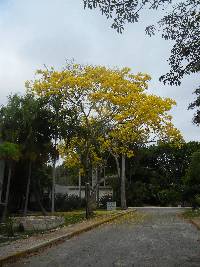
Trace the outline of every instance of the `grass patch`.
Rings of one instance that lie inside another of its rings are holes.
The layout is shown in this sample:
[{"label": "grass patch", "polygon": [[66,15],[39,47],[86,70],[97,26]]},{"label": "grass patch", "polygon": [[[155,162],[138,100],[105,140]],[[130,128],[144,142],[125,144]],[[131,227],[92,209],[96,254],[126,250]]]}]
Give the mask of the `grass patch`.
[{"label": "grass patch", "polygon": [[60,216],[64,217],[65,221],[65,224],[66,226],[69,225],[81,222],[84,220],[85,220],[85,212],[81,210],[81,211],[64,212],[55,212],[54,216]]},{"label": "grass patch", "polygon": [[[11,221],[7,221],[6,224],[0,224],[0,246],[4,245],[7,243],[9,243],[18,239],[22,239],[30,237],[28,236],[38,235],[42,233],[47,233],[50,231],[54,231],[55,229],[50,230],[36,231],[30,231],[22,232],[14,231],[13,236],[11,236],[10,232],[9,234],[11,225],[10,226]],[[65,226],[67,226],[82,222],[86,220],[85,215],[85,210],[75,210],[77,211],[61,212],[55,212],[53,215],[56,216],[60,216],[64,217],[65,221],[64,227]],[[94,219],[105,218],[113,215],[119,213],[119,211],[95,210],[94,215],[91,219]],[[38,216],[42,215],[39,211],[38,213],[33,213],[29,215],[33,216]],[[50,216],[53,214],[50,213],[46,214]]]},{"label": "grass patch", "polygon": [[132,212],[128,213],[124,215],[111,223],[114,224],[112,223],[116,224],[122,224],[131,225],[141,223],[144,221],[147,216],[146,214],[142,213],[135,212]]},{"label": "grass patch", "polygon": [[115,210],[111,211],[103,210],[97,210],[96,209],[95,214],[96,217],[101,216],[106,216],[113,215],[119,213],[119,211]]},{"label": "grass patch", "polygon": [[[77,210],[79,211],[63,212],[55,212],[54,215],[57,216],[63,216],[65,219],[65,224],[66,226],[69,225],[82,222],[83,221],[87,218],[85,218],[86,215],[84,210]],[[101,210],[97,210],[94,212],[94,216],[92,218],[106,217],[118,213],[117,211],[111,211]]]},{"label": "grass patch", "polygon": [[196,210],[190,209],[186,211],[181,215],[186,219],[190,219],[198,217],[200,217],[200,209],[194,209]]}]

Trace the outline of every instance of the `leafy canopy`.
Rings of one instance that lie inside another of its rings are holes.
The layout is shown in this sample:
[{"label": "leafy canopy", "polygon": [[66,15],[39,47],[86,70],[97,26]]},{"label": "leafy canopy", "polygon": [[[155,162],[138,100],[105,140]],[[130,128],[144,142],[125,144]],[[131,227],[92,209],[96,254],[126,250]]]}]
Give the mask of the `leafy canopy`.
[{"label": "leafy canopy", "polygon": [[193,153],[191,157],[191,163],[189,167],[187,172],[186,179],[187,183],[194,185],[199,185],[200,179],[200,151],[197,151]]},{"label": "leafy canopy", "polygon": [[69,158],[71,157],[76,161],[81,160],[79,151],[84,151],[85,158],[92,161],[101,162],[103,152],[110,149],[115,153],[119,154],[123,153],[130,157],[133,149],[132,144],[148,142],[154,138],[158,140],[174,142],[179,142],[182,138],[180,132],[175,128],[171,122],[172,118],[168,113],[176,102],[169,98],[163,98],[147,93],[148,83],[150,76],[142,73],[132,74],[129,68],[116,69],[111,69],[101,66],[92,66],[88,65],[84,66],[78,64],[70,63],[65,66],[61,71],[57,71],[52,68],[37,71],[38,79],[26,83],[29,90],[41,97],[60,97],[64,104],[62,108],[72,108],[76,110],[81,127],[80,131],[67,143],[68,147]]},{"label": "leafy canopy", "polygon": [[3,142],[5,143],[0,144],[0,159],[16,161],[18,161],[21,155],[20,150],[20,146],[16,144],[8,142]]},{"label": "leafy canopy", "polygon": [[195,113],[193,119],[193,123],[197,125],[198,127],[200,124],[200,87],[196,89],[194,93],[196,94],[196,98],[194,102],[193,102],[189,105],[189,109],[191,109],[195,110]]},{"label": "leafy canopy", "polygon": [[151,36],[157,30],[162,32],[162,37],[166,40],[173,40],[174,43],[169,60],[169,64],[171,68],[169,72],[159,78],[165,83],[180,85],[182,78],[186,75],[199,72],[200,68],[200,42],[199,44],[200,36],[200,0],[182,0],[178,1],[174,0],[122,0],[118,1],[114,0],[83,0],[85,8],[93,9],[97,8],[109,19],[113,19],[112,28],[116,29],[120,33],[122,33],[125,27],[126,23],[134,23],[139,21],[140,13],[147,9],[152,10],[156,10],[159,8],[171,7],[168,13],[164,15],[162,19],[155,25],[151,25],[146,28],[146,32]]}]

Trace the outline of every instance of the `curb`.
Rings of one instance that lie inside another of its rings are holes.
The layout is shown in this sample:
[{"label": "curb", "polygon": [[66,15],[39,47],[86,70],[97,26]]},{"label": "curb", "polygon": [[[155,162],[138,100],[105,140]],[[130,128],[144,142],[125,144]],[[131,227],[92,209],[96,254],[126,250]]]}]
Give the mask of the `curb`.
[{"label": "curb", "polygon": [[97,222],[88,226],[86,226],[78,230],[76,230],[58,237],[54,238],[53,238],[49,240],[34,246],[27,249],[22,250],[18,252],[12,254],[5,257],[0,258],[0,266],[3,266],[4,264],[14,262],[28,255],[39,251],[40,249],[45,248],[64,242],[64,241],[80,234],[91,230],[97,227],[106,223],[114,220],[125,215],[130,213],[136,211],[136,209],[130,209],[132,210],[127,210],[119,213],[110,217]]},{"label": "curb", "polygon": [[196,223],[194,219],[184,218],[185,217],[181,214],[179,214],[178,217],[182,219],[186,222],[191,224],[197,228],[199,231],[200,229],[200,225],[197,223]]},{"label": "curb", "polygon": [[195,226],[199,231],[200,229],[200,225],[197,223],[192,219],[190,219],[189,222],[190,223]]}]

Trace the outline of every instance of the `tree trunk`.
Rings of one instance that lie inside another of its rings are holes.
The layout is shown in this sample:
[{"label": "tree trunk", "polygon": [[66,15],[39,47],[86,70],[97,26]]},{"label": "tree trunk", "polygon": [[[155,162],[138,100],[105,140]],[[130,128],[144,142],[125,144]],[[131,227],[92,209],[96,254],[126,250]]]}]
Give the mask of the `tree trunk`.
[{"label": "tree trunk", "polygon": [[104,184],[104,188],[106,185],[106,178],[105,165],[103,170]]},{"label": "tree trunk", "polygon": [[120,173],[120,169],[119,158],[118,160],[119,157],[117,155],[113,154],[116,164],[118,177],[120,180],[121,175]]},{"label": "tree trunk", "polygon": [[30,159],[29,163],[28,176],[28,178],[26,190],[25,206],[24,207],[24,216],[28,215],[27,214],[28,203],[29,197],[30,187],[31,175],[32,167],[32,163]]},{"label": "tree trunk", "polygon": [[97,208],[99,208],[99,184],[97,184],[96,191],[96,198]]},{"label": "tree trunk", "polygon": [[2,198],[3,186],[4,179],[5,167],[5,161],[4,160],[0,160],[0,204],[2,202]]},{"label": "tree trunk", "polygon": [[126,179],[125,174],[125,155],[122,155],[122,166],[121,181],[121,208],[123,209],[127,209],[126,200],[126,192],[125,183]]},{"label": "tree trunk", "polygon": [[41,210],[43,215],[46,216],[47,214],[47,213],[41,202],[39,191],[37,189],[35,185],[34,190],[34,194],[37,202]]},{"label": "tree trunk", "polygon": [[94,188],[96,186],[97,182],[97,168],[92,168],[92,188]]},{"label": "tree trunk", "polygon": [[87,183],[85,185],[85,191],[86,207],[86,219],[89,219],[93,214],[93,210],[92,199],[91,194],[90,185],[91,184]]},{"label": "tree trunk", "polygon": [[132,166],[130,162],[129,167],[129,184],[133,183],[132,182],[132,173],[133,175],[132,170]]},{"label": "tree trunk", "polygon": [[81,173],[79,169],[79,197],[81,200]]},{"label": "tree trunk", "polygon": [[97,205],[97,192],[98,180],[97,182],[98,168],[96,167],[94,168],[92,168],[92,186],[90,192],[90,202],[91,210],[92,210],[96,209]]},{"label": "tree trunk", "polygon": [[96,167],[95,170],[95,181],[94,190],[96,205],[97,209],[99,206],[99,173],[100,171],[98,167]]},{"label": "tree trunk", "polygon": [[5,204],[3,213],[2,220],[4,222],[6,218],[8,209],[8,202],[9,198],[10,186],[12,171],[12,166],[10,162],[9,166],[8,177],[6,191]]},{"label": "tree trunk", "polygon": [[52,215],[55,211],[55,183],[56,169],[56,159],[54,159],[53,163],[53,167],[52,182],[52,205],[51,209]]}]

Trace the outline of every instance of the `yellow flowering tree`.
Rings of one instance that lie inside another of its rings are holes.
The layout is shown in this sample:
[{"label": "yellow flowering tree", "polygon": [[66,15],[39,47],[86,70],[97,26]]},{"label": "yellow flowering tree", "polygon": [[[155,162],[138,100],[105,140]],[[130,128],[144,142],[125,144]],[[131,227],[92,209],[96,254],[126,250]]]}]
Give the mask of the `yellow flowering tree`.
[{"label": "yellow flowering tree", "polygon": [[[99,67],[97,68],[92,68],[93,75],[95,78],[95,84],[98,84],[98,90],[91,94],[91,98],[96,104],[96,111],[100,117],[104,117],[109,124],[107,128],[108,130],[103,140],[102,138],[102,145],[111,152],[116,161],[118,173],[121,179],[121,204],[122,208],[126,208],[125,186],[125,158],[126,156],[130,157],[134,155],[134,146],[137,145],[159,140],[163,142],[178,143],[183,140],[180,133],[171,122],[172,118],[169,114],[172,106],[176,104],[175,101],[169,98],[162,98],[158,96],[147,93],[148,86],[148,82],[150,79],[149,75],[140,73],[136,75],[133,75],[128,68],[111,70],[103,67]],[[120,169],[120,159],[122,164]]]},{"label": "yellow flowering tree", "polygon": [[[134,75],[129,68],[117,69],[111,69],[100,66],[83,66],[71,63],[67,65],[63,70],[57,71],[52,68],[38,71],[39,78],[32,82],[27,82],[27,87],[39,96],[58,95],[62,98],[66,106],[75,108],[79,114],[79,118],[85,131],[80,131],[69,145],[67,149],[62,149],[68,156],[74,159],[74,163],[78,158],[81,163],[81,158],[77,156],[80,150],[78,147],[83,146],[86,153],[85,160],[87,163],[89,158],[93,164],[101,162],[102,158],[103,152],[108,151],[114,156],[117,166],[118,174],[121,179],[121,204],[122,208],[126,208],[125,186],[125,158],[134,155],[134,146],[160,140],[164,142],[178,143],[182,138],[180,132],[176,129],[172,123],[172,117],[168,114],[172,107],[176,104],[174,100],[153,95],[148,93],[148,83],[150,79],[149,75],[141,73]],[[103,126],[100,131],[95,131],[97,122]]]}]

